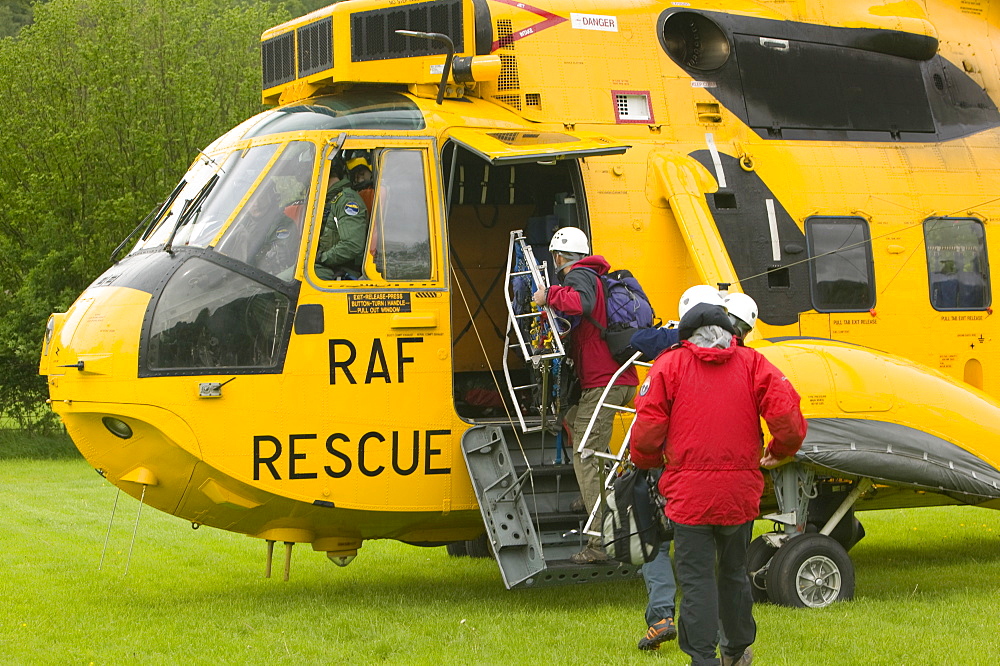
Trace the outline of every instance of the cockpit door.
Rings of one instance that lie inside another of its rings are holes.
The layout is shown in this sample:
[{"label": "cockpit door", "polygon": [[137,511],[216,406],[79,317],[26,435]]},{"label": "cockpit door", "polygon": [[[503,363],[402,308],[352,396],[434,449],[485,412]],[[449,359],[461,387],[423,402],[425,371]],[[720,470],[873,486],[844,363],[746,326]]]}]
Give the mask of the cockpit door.
[{"label": "cockpit door", "polygon": [[513,130],[454,128],[448,132],[451,139],[494,165],[508,165],[541,161],[580,158],[591,156],[623,154],[630,146],[599,134],[579,132],[541,132],[526,128]]}]

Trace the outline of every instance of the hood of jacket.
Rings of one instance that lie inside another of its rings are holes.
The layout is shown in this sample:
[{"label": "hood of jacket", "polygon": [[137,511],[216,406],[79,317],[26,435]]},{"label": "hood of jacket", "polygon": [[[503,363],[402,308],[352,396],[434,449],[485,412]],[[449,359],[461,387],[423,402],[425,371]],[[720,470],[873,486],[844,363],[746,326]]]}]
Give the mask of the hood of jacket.
[{"label": "hood of jacket", "polygon": [[701,347],[687,340],[682,340],[681,345],[692,352],[697,359],[703,362],[718,364],[722,364],[728,362],[736,352],[738,345],[734,336],[729,347],[724,349],[712,347]]},{"label": "hood of jacket", "polygon": [[610,265],[604,257],[600,255],[589,255],[569,265],[570,266],[563,271],[563,275],[576,268],[587,268],[595,272],[599,275],[606,275],[610,269]]}]

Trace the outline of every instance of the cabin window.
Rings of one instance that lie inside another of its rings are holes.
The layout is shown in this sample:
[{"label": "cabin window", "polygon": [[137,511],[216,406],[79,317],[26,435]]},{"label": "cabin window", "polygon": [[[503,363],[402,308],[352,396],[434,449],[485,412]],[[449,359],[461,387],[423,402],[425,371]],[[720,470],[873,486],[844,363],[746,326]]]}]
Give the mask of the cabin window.
[{"label": "cabin window", "polygon": [[870,310],[875,304],[874,275],[870,233],[867,222],[860,218],[813,217],[806,221],[806,237],[810,259],[811,290],[813,306],[819,312],[854,311]]},{"label": "cabin window", "polygon": [[926,251],[931,305],[938,310],[979,310],[987,308],[991,303],[989,276],[984,225],[980,220],[969,218],[929,218],[923,225]]},{"label": "cabin window", "polygon": [[372,227],[369,240],[366,272],[373,271],[384,280],[393,281],[429,280],[432,276],[432,265],[425,169],[423,151],[408,149],[388,149],[381,152],[377,168],[377,184],[371,210]]},{"label": "cabin window", "polygon": [[[247,188],[257,177],[248,171],[244,177],[250,184],[237,179],[232,188],[219,187],[220,195],[207,202],[199,216],[210,216],[216,231],[235,206],[242,199],[242,206],[216,246],[216,251],[287,281],[292,279],[299,248],[306,201],[315,162],[315,145],[309,142],[291,142],[280,154],[249,196],[244,199]],[[199,237],[206,242],[205,235],[212,230],[208,229]]]},{"label": "cabin window", "polygon": [[190,258],[170,278],[157,301],[149,329],[145,366],[154,371],[177,371],[222,368],[236,370],[241,368],[279,371],[290,319],[291,299],[286,295],[224,267],[198,258]]}]

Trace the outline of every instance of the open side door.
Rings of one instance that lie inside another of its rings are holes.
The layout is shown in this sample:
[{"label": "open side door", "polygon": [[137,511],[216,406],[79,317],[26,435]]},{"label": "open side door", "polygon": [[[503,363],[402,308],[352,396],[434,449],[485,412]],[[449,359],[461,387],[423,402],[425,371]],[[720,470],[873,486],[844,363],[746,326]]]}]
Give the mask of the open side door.
[{"label": "open side door", "polygon": [[623,154],[631,146],[598,134],[582,132],[556,132],[527,129],[489,129],[455,128],[448,132],[452,140],[494,165],[509,165],[539,161],[582,158],[592,156]]}]

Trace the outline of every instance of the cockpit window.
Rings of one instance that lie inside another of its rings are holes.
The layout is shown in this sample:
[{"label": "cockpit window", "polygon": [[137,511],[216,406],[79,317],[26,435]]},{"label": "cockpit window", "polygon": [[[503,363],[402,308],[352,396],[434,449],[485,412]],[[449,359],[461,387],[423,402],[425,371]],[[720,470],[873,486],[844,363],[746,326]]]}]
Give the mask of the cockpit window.
[{"label": "cockpit window", "polygon": [[422,113],[412,101],[401,95],[388,92],[371,90],[354,92],[334,97],[321,97],[304,104],[275,109],[260,116],[260,121],[246,132],[243,139],[289,132],[312,130],[338,130],[361,129],[384,130],[418,130],[426,128]]},{"label": "cockpit window", "polygon": [[414,150],[387,150],[382,153],[378,184],[373,205],[373,225],[368,260],[373,269],[368,274],[374,279],[374,273],[389,281],[430,280],[432,269],[429,228],[429,218],[424,166],[422,152]]},{"label": "cockpit window", "polygon": [[[315,163],[315,144],[300,141],[288,144],[245,202],[215,248],[220,253],[265,271],[286,281],[291,281],[299,248],[309,186]],[[241,187],[240,192],[245,194],[246,189]]]},{"label": "cockpit window", "polygon": [[191,258],[170,278],[156,305],[149,331],[146,364],[151,371],[181,371],[199,369],[225,368],[231,370],[250,369],[279,371],[291,309],[291,301],[288,296],[221,266],[196,258]]},{"label": "cockpit window", "polygon": [[220,172],[220,179],[210,195],[178,232],[172,244],[173,247],[187,246],[198,247],[205,247],[211,242],[273,157],[278,147],[275,143],[255,147],[234,153],[227,159]]},{"label": "cockpit window", "polygon": [[181,229],[174,233],[175,228],[192,201],[196,200],[212,179],[220,170],[220,166],[217,160],[207,157],[201,157],[191,168],[185,176],[186,183],[173,201],[172,205],[157,224],[151,234],[141,241],[134,249],[151,248],[163,245],[173,236],[175,241],[177,234],[181,233]]}]

